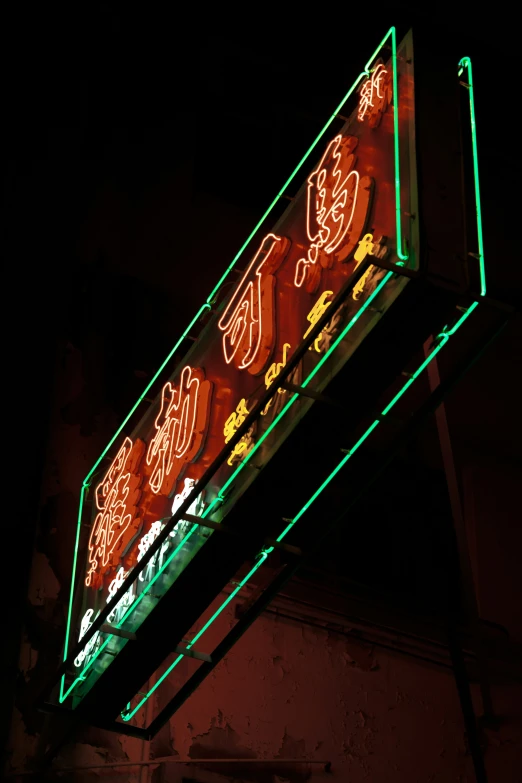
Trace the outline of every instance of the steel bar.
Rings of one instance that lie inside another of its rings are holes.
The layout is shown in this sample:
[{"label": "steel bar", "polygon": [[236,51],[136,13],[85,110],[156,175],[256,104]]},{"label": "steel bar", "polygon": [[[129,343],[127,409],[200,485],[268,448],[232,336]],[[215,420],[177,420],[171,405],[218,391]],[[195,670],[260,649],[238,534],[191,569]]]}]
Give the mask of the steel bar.
[{"label": "steel bar", "polygon": [[118,628],[114,626],[109,623],[105,623],[100,627],[101,632],[110,634],[131,640],[136,640],[136,634],[133,632]]},{"label": "steel bar", "polygon": [[[63,773],[80,772],[93,770],[116,769],[120,768],[158,766],[165,764],[195,765],[218,764],[225,765],[229,764],[246,765],[283,766],[287,765],[304,766],[321,765],[326,772],[331,772],[331,761],[299,758],[266,759],[250,758],[213,758],[181,759],[177,757],[168,756],[151,759],[136,761],[123,760],[94,765],[89,765],[70,767],[58,767],[52,770],[53,777]],[[25,771],[17,772],[6,775],[6,779],[16,779],[20,777],[35,778],[39,782],[45,779],[40,772]]]},{"label": "steel bar", "polygon": [[342,405],[338,402],[321,393],[307,387],[303,387],[292,383],[287,380],[278,387],[297,394],[341,409]]},{"label": "steel bar", "polygon": [[[199,526],[204,527],[239,538],[243,536],[238,532],[221,523],[218,523],[208,519],[203,519],[194,515],[186,513],[183,518]],[[302,553],[300,549],[291,545],[276,541],[275,539],[265,538],[263,542],[263,546],[271,547],[300,556]]]},{"label": "steel bar", "polygon": [[[479,614],[473,575],[469,552],[469,545],[464,518],[463,509],[449,428],[444,403],[441,403],[435,414],[439,439],[447,485],[458,552],[460,568],[461,582],[466,611],[469,617],[470,629],[475,652],[479,665],[481,694],[484,716],[489,722],[493,721],[494,713],[484,646],[481,640],[478,626]],[[437,356],[428,366],[427,370],[430,389],[435,390],[440,383],[440,377]],[[424,346],[425,355],[429,355],[428,340]]]},{"label": "steel bar", "polygon": [[197,651],[182,645],[177,645],[174,649],[174,653],[189,657],[209,663],[212,663],[212,658],[209,654],[203,653]]},{"label": "steel bar", "polygon": [[450,620],[448,624],[448,643],[456,686],[458,693],[465,726],[469,749],[472,757],[476,780],[476,783],[487,783],[487,777],[476,718],[473,705],[463,654],[458,636],[457,625],[450,612]]},{"label": "steel bar", "polygon": [[[454,387],[471,366],[476,362],[505,326],[508,319],[504,318],[489,331],[480,344],[469,351],[462,362],[450,372],[406,423],[385,454],[377,463],[371,476],[357,488],[341,515],[322,525],[320,537],[323,541],[334,528],[338,524],[345,519],[347,513],[366,493],[386,469],[396,454],[400,452],[422,424],[435,412],[446,396]],[[300,565],[304,564],[312,553],[308,552],[306,556],[286,566],[260,596],[251,605],[232,629],[212,653],[212,664],[203,664],[193,676],[184,684],[173,698],[160,712],[148,728],[148,733],[151,738],[179,708],[201,683],[228,651],[268,605],[272,599],[294,574]],[[479,777],[478,783],[484,783]]]}]

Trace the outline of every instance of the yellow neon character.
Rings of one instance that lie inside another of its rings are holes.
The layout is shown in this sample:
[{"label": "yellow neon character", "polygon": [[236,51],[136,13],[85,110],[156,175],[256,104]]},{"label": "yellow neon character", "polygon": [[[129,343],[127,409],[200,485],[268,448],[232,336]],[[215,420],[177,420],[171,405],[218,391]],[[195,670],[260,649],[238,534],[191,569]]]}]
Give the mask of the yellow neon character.
[{"label": "yellow neon character", "polygon": [[[282,369],[286,366],[287,360],[287,352],[291,347],[289,343],[285,343],[283,347],[283,356],[282,361],[277,363],[275,362],[270,366],[265,375],[265,383],[267,390],[280,373]],[[279,392],[282,393],[285,391],[280,389]]]},{"label": "yellow neon character", "polygon": [[[283,356],[281,362],[275,362],[270,366],[265,375],[265,384],[267,389],[269,388],[281,372],[282,368],[286,366],[288,350],[291,348],[291,344],[285,343],[283,347]],[[264,416],[267,413],[274,401],[275,397],[272,397],[263,410],[260,415]],[[279,388],[277,393],[282,394],[285,394],[285,389]]]},{"label": "yellow neon character", "polygon": [[334,337],[337,333],[342,320],[345,307],[342,303],[329,321],[324,327],[316,341],[314,341],[314,347],[317,352],[326,352],[330,347]]},{"label": "yellow neon character", "polygon": [[225,422],[223,433],[225,437],[225,443],[228,443],[235,433],[237,429],[241,426],[249,412],[246,406],[246,401],[243,397],[238,404],[235,411],[232,412]]},{"label": "yellow neon character", "polygon": [[[326,302],[326,300],[329,296],[333,296],[333,291],[326,290],[322,293],[307,316],[307,320],[311,323],[303,337],[304,340],[317,322],[325,312],[332,302]],[[314,350],[320,353],[319,342],[320,344],[322,333],[314,341],[313,345],[310,346],[310,350]]]},{"label": "yellow neon character", "polygon": [[[356,262],[356,267],[365,259],[368,254],[378,258],[384,258],[388,251],[385,245],[385,238],[381,236],[374,241],[374,236],[370,233],[366,233],[358,244],[358,248],[354,254],[354,259]],[[372,264],[363,275],[355,286],[352,292],[352,298],[357,301],[364,289],[366,284],[376,270]]]},{"label": "yellow neon character", "polygon": [[357,263],[357,266],[364,260],[367,254],[372,255],[374,247],[373,238],[373,234],[367,232],[363,237],[358,243],[358,247],[354,254],[354,259]]},{"label": "yellow neon character", "polygon": [[253,432],[254,427],[250,427],[246,434],[245,434],[235,446],[227,460],[227,464],[232,467],[235,462],[241,462],[254,447]]}]

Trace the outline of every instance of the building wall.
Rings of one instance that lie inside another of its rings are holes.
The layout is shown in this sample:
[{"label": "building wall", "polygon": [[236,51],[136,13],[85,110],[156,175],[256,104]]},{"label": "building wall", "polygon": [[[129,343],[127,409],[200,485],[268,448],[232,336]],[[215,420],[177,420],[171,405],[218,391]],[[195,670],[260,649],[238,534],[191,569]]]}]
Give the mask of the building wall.
[{"label": "building wall", "polygon": [[[134,768],[81,771],[81,767],[126,760],[173,756],[179,761],[201,758],[330,760],[331,772],[326,774],[323,765],[283,764],[268,768],[236,763],[193,767],[171,762],[151,769],[149,781],[200,781],[240,780],[264,782],[318,780],[450,783],[474,780],[456,688],[450,671],[397,653],[360,643],[356,638],[263,614],[150,744],[90,728],[77,733],[75,740],[62,748],[55,761],[56,767],[74,767],[65,780],[124,780],[145,782],[147,773]],[[85,367],[80,353],[72,346],[62,345],[56,363],[57,383],[38,534],[35,547],[19,667],[18,697],[11,728],[9,772],[30,770],[49,740],[49,721],[32,709],[32,699],[58,662],[63,638],[78,487],[115,422],[106,405],[97,410],[92,430],[85,428],[89,413],[80,403],[85,397]],[[485,757],[491,781],[519,782],[521,763],[522,686],[498,674],[494,678],[494,703],[501,721],[498,728],[484,731]],[[482,498],[476,520],[480,532],[485,523],[491,555],[486,558],[483,543],[478,547],[484,564],[505,562],[501,546],[494,550],[491,537],[492,510]],[[161,708],[181,684],[193,662],[183,662],[169,677],[149,706],[155,711]],[[490,574],[483,597],[491,620],[499,613],[503,598],[491,584],[514,590],[515,581],[507,574],[497,583]],[[233,603],[201,642],[201,651],[210,651],[234,619]],[[515,485],[503,471],[505,508]],[[471,489],[478,481],[484,495],[484,472],[471,474]],[[481,708],[477,688],[473,685],[477,715]],[[497,507],[495,519],[500,525],[503,511]],[[138,720],[150,722],[142,709]],[[514,619],[500,613],[501,622]],[[71,406],[76,406],[77,414],[71,417]]]}]

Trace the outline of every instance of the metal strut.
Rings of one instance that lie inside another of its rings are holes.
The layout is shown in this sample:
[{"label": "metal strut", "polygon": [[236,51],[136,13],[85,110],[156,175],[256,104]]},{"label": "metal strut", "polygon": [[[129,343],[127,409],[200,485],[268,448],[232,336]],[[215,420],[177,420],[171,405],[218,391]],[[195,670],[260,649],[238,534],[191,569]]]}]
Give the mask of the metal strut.
[{"label": "metal strut", "polygon": [[[235,625],[210,655],[211,660],[203,663],[155,718],[148,727],[141,729],[115,722],[104,724],[104,728],[122,733],[130,733],[134,729],[135,734],[150,740],[189,697],[267,606],[273,598],[294,574],[315,553],[307,552],[305,556],[293,558],[278,574],[267,588],[251,603]],[[460,380],[465,373],[478,359],[507,323],[508,318],[504,313],[504,318],[489,331],[481,343],[468,353],[461,364],[450,372],[447,378],[439,383],[428,398],[404,425],[400,433],[396,436],[385,455],[378,461],[371,476],[356,489],[341,515],[322,525],[320,539],[324,540],[338,523],[344,520],[348,511],[361,500],[386,469],[392,460],[403,448],[419,428],[439,407],[448,393]],[[452,658],[470,750],[472,754],[478,783],[487,783],[482,755],[461,648],[458,643],[450,617],[448,637],[450,652]]]}]

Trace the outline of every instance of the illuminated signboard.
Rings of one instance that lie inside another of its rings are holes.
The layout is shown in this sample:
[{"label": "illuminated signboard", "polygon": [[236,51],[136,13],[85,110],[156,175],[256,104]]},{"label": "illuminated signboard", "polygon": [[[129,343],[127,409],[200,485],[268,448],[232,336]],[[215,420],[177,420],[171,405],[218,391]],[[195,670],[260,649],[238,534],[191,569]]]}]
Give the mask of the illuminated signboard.
[{"label": "illuminated signboard", "polygon": [[[105,624],[89,637],[61,681],[60,702],[78,704],[213,532],[196,522],[197,517],[219,523],[314,402],[300,391],[313,380],[313,389],[319,393],[346,361],[408,282],[393,273],[394,264],[417,269],[418,249],[415,215],[413,67],[411,39],[407,36],[397,52],[393,27],[372,57],[339,108],[292,177],[297,192],[269,232],[255,233],[243,254],[244,270],[223,277],[192,323],[201,325],[201,333],[179,366],[163,365],[159,392],[138,421],[133,409],[133,427],[119,432],[83,484],[78,525],[88,527],[86,561],[77,563],[79,592],[70,605],[65,654],[85,636],[106,606]],[[300,356],[285,383],[279,378],[296,355]],[[323,318],[321,331],[313,328]]]}]

